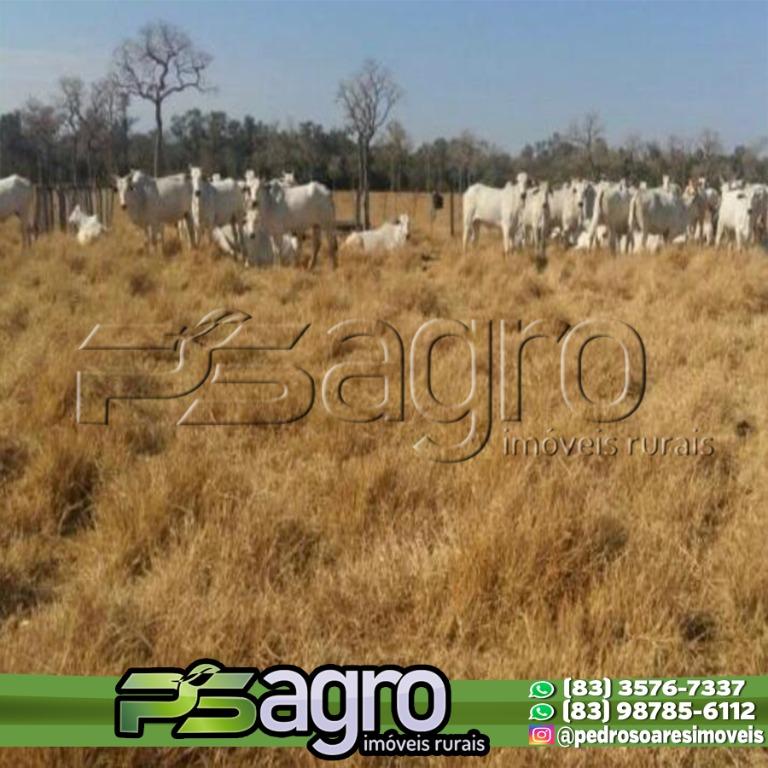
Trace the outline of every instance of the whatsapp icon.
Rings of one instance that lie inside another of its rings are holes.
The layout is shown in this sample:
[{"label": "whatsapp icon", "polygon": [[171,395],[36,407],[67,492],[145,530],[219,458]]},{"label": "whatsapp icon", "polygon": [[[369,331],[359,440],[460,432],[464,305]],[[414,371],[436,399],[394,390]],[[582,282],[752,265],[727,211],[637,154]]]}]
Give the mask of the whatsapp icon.
[{"label": "whatsapp icon", "polygon": [[537,703],[530,708],[529,720],[546,721],[554,718],[556,711],[554,706],[548,703]]},{"label": "whatsapp icon", "polygon": [[545,680],[539,680],[541,681],[536,681],[531,684],[529,694],[529,698],[546,699],[552,697],[556,692],[556,688],[554,684]]}]

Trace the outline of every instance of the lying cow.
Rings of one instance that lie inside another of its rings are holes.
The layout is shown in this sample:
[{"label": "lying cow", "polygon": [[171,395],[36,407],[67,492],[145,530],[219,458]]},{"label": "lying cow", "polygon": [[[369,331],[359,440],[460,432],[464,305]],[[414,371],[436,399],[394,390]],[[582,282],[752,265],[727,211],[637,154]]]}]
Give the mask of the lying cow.
[{"label": "lying cow", "polygon": [[145,231],[147,247],[154,247],[159,240],[162,246],[164,225],[185,226],[191,240],[193,240],[194,226],[192,215],[192,203],[193,193],[191,180],[183,174],[155,178],[140,171],[132,171],[124,177],[115,177],[116,190],[119,196],[121,208],[126,211],[132,222]]},{"label": "lying cow", "polygon": [[351,233],[342,246],[346,248],[352,247],[357,248],[366,253],[379,252],[391,252],[403,246],[410,236],[410,223],[408,214],[401,214],[394,223],[386,222],[376,229]]},{"label": "lying cow", "polygon": [[76,239],[82,245],[88,245],[96,241],[101,235],[107,231],[105,227],[100,222],[97,215],[89,215],[84,213],[77,204],[68,218],[68,222],[77,229]]},{"label": "lying cow", "polygon": [[19,218],[21,233],[22,247],[26,248],[30,245],[35,223],[35,187],[26,179],[17,175],[13,175],[0,180],[0,222],[14,215]]}]

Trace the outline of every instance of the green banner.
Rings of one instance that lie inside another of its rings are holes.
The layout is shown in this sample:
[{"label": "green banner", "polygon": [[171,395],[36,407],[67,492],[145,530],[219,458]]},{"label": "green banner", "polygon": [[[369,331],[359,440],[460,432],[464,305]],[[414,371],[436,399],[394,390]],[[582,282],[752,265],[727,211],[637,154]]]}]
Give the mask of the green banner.
[{"label": "green banner", "polygon": [[[611,736],[609,731],[687,731],[695,741],[683,741],[678,746],[765,746],[757,732],[768,731],[768,676],[732,678],[684,678],[653,681],[612,680],[580,681],[586,685],[563,679],[507,681],[461,680],[450,682],[450,718],[442,733],[455,734],[476,731],[489,737],[491,747],[555,746],[561,729],[594,733],[595,744],[585,742],[573,746],[650,746],[668,737],[654,735],[655,742],[644,743],[636,734],[637,743],[620,741],[629,736]],[[174,722],[146,722],[139,737],[127,738],[116,734],[118,683],[126,685],[128,674],[122,678],[0,674],[0,746],[78,747],[195,746],[256,746],[305,747],[308,737],[268,735],[258,728],[244,736],[208,736],[177,738],[171,733]],[[379,733],[398,731],[389,690],[382,688]],[[709,743],[696,732],[718,729],[727,735]],[[426,693],[420,689],[413,698],[417,709],[427,703]],[[330,703],[338,710],[340,706],[338,689],[330,688]],[[255,683],[246,690],[256,699],[266,689]],[[222,708],[227,706],[219,687],[211,693]],[[163,698],[165,708],[178,706],[178,698]],[[663,746],[678,745],[670,736]],[[137,695],[147,691],[137,688]]]}]

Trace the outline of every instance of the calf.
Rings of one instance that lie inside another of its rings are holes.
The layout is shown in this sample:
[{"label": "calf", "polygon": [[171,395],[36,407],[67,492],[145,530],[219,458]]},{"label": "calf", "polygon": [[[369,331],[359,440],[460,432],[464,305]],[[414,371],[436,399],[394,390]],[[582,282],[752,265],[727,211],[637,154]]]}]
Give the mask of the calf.
[{"label": "calf", "polygon": [[75,205],[67,221],[77,229],[77,241],[82,245],[89,245],[99,238],[102,234],[106,232],[106,228],[101,223],[96,215],[88,215],[83,212],[79,205]]},{"label": "calf", "polygon": [[390,252],[402,247],[410,236],[410,223],[408,215],[402,213],[394,223],[386,222],[376,229],[352,233],[345,241],[344,247],[356,247],[367,253],[379,251]]}]

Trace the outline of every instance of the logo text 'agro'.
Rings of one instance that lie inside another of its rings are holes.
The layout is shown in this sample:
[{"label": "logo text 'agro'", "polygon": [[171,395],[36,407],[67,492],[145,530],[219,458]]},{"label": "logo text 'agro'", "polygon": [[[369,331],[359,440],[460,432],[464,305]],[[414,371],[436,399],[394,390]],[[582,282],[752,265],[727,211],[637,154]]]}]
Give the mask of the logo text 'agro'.
[{"label": "logo text 'agro'", "polygon": [[[109,424],[110,404],[119,400],[182,400],[185,407],[175,423],[184,426],[291,424],[305,417],[320,400],[327,415],[346,422],[405,421],[406,392],[417,415],[432,425],[458,425],[449,441],[429,428],[412,446],[419,455],[435,461],[456,462],[476,456],[489,441],[493,419],[495,380],[498,384],[497,405],[501,422],[522,422],[524,407],[523,367],[532,356],[559,354],[559,389],[563,403],[572,413],[591,422],[619,422],[636,412],[644,397],[646,381],[646,352],[640,335],[630,325],[615,319],[589,319],[572,326],[560,321],[521,322],[433,319],[420,325],[407,348],[398,330],[386,321],[346,320],[336,324],[318,338],[309,323],[263,324],[242,311],[221,309],[209,313],[194,326],[149,325],[145,326],[97,325],[79,348],[112,370],[85,369],[77,373],[77,421],[81,424]],[[610,396],[597,396],[585,387],[586,354],[598,341],[609,344],[621,354],[610,373],[619,375],[622,385]],[[465,395],[450,403],[435,393],[435,367],[446,339],[455,343],[464,355]],[[314,376],[301,361],[302,352],[315,352],[319,346],[327,351],[329,364],[322,376]],[[140,354],[167,361],[164,368],[139,372]],[[374,400],[350,394],[360,382],[376,388]],[[132,372],[113,370],[115,355],[134,365]]]}]

